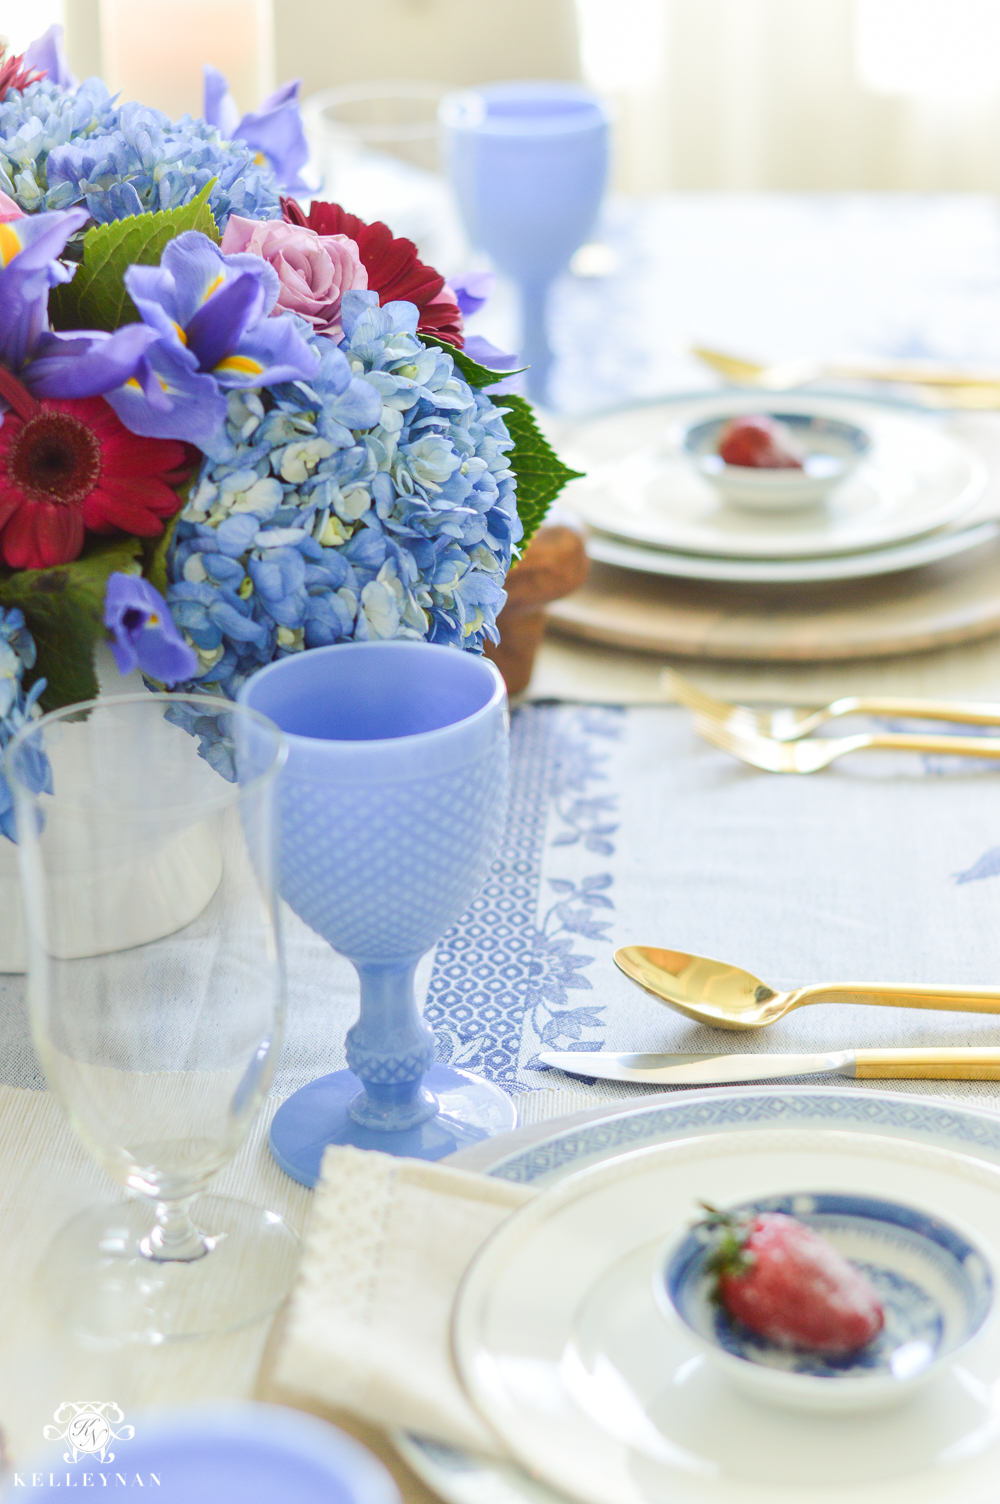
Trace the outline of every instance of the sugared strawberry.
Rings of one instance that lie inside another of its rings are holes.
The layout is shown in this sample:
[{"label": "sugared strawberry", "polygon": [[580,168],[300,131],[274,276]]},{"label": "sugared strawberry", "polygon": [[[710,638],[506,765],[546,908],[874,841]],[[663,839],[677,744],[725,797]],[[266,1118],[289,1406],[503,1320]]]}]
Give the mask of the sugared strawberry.
[{"label": "sugared strawberry", "polygon": [[867,1276],[813,1229],[787,1214],[762,1212],[741,1220],[702,1203],[710,1214],[706,1224],[715,1232],[715,1243],[706,1262],[716,1277],[715,1297],[729,1314],[757,1334],[777,1344],[801,1348],[829,1356],[847,1355],[870,1342],[882,1330],[885,1313]]},{"label": "sugared strawberry", "polygon": [[734,418],[726,425],[720,437],[718,452],[726,464],[744,467],[781,469],[790,468],[802,469],[805,456],[786,425],[766,415],[748,415]]}]

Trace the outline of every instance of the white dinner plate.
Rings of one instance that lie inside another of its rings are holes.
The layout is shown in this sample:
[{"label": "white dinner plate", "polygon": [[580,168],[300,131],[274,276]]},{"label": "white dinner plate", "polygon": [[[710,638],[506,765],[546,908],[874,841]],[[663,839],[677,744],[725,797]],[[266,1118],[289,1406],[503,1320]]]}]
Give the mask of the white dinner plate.
[{"label": "white dinner plate", "polygon": [[709,1134],[645,1149],[578,1173],[513,1213],[484,1245],[465,1276],[454,1311],[453,1344],[457,1367],[477,1408],[523,1466],[585,1504],[916,1504],[995,1504],[1000,1466],[1000,1421],[994,1397],[1000,1387],[1000,1319],[996,1310],[977,1343],[896,1409],[858,1415],[812,1415],[762,1403],[730,1384],[681,1324],[665,1321],[654,1302],[653,1281],[664,1242],[698,1217],[700,1199],[721,1205],[794,1191],[857,1192],[909,1203],[968,1228],[988,1255],[1000,1260],[1000,1169],[949,1149],[866,1134],[804,1128],[799,1131]]},{"label": "white dinner plate", "polygon": [[[584,1167],[613,1160],[639,1147],[671,1142],[697,1134],[725,1133],[737,1127],[746,1135],[778,1129],[794,1134],[803,1126],[867,1133],[952,1148],[989,1164],[1000,1165],[1000,1113],[906,1093],[830,1087],[789,1087],[779,1091],[754,1086],[665,1093],[654,1101],[606,1111],[597,1120],[558,1126],[526,1145],[516,1139],[539,1130],[520,1130],[457,1156],[466,1167],[539,1188],[557,1183]],[[392,1438],[398,1452],[433,1491],[452,1504],[565,1504],[565,1496],[512,1461],[507,1462],[397,1431]]]},{"label": "white dinner plate", "polygon": [[[687,402],[650,404],[558,427],[558,446],[565,463],[587,474],[566,486],[559,500],[593,528],[631,542],[695,555],[742,559],[795,559],[859,553],[924,536],[963,515],[983,493],[989,476],[980,455],[947,431],[947,421],[871,402],[790,393],[775,401],[754,395],[724,393]],[[754,513],[726,504],[679,449],[679,435],[685,424],[723,412],[755,411],[763,409],[825,415],[859,424],[870,434],[873,446],[866,460],[823,504],[792,513]]]},{"label": "white dinner plate", "polygon": [[970,551],[1000,536],[1000,521],[987,521],[962,529],[939,530],[923,538],[858,554],[834,555],[816,559],[775,560],[714,558],[674,552],[627,542],[592,529],[587,540],[587,555],[597,562],[644,573],[701,580],[756,584],[795,584],[883,576],[929,564]]}]

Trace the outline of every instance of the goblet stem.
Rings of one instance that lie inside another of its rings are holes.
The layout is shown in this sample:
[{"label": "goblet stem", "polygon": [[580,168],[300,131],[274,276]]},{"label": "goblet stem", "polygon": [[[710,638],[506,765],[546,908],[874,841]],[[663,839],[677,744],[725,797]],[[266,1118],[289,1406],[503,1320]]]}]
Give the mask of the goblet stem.
[{"label": "goblet stem", "polygon": [[143,1256],[157,1262],[175,1261],[191,1262],[205,1256],[209,1251],[209,1244],[190,1218],[191,1197],[182,1201],[158,1202],[155,1209],[156,1225],[147,1236],[139,1241],[139,1249]]},{"label": "goblet stem", "polygon": [[439,1112],[438,1099],[420,1083],[435,1060],[435,1036],[420,1014],[414,990],[414,976],[419,957],[406,962],[385,964],[354,962],[361,984],[360,1018],[347,1034],[346,1050],[349,1069],[363,1082],[364,1090],[351,1100],[348,1111],[353,1121],[366,1127],[392,1131],[411,1129]]},{"label": "goblet stem", "polygon": [[547,338],[546,323],[546,311],[550,283],[524,283],[521,288],[522,324],[521,363],[528,365],[526,380],[528,394],[531,400],[544,405],[547,401],[549,378],[553,357]]}]

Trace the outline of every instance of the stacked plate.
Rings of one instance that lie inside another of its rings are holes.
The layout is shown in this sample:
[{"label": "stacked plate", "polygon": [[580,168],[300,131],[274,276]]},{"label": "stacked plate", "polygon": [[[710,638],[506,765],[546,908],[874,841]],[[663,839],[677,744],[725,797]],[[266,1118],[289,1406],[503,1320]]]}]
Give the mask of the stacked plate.
[{"label": "stacked plate", "polygon": [[[563,458],[586,476],[567,487],[562,499],[591,529],[589,552],[594,561],[641,573],[723,583],[791,585],[889,575],[969,552],[1000,535],[1000,520],[982,505],[990,475],[982,456],[947,423],[909,409],[845,398],[726,393],[689,401],[649,404],[563,427],[556,437]],[[786,412],[851,423],[864,430],[872,443],[862,463],[821,503],[795,511],[759,512],[729,504],[681,446],[684,430],[717,416],[753,412]]]},{"label": "stacked plate", "polygon": [[510,1460],[484,1458],[400,1434],[396,1446],[436,1492],[457,1504],[703,1504],[993,1504],[1000,1465],[1000,1317],[995,1308],[978,1341],[892,1409],[814,1414],[767,1402],[736,1387],[681,1326],[662,1318],[654,1287],[665,1244],[693,1220],[701,1197],[722,1205],[794,1191],[851,1192],[922,1207],[936,1226],[960,1225],[995,1269],[1000,1255],[1000,1115],[897,1093],[798,1088],[778,1092],[748,1088],[682,1093],[559,1130],[488,1165],[483,1153],[503,1156],[502,1139],[459,1156],[468,1166],[539,1188],[539,1194],[505,1221],[476,1257],[459,1291],[453,1315],[453,1352],[467,1392]]}]

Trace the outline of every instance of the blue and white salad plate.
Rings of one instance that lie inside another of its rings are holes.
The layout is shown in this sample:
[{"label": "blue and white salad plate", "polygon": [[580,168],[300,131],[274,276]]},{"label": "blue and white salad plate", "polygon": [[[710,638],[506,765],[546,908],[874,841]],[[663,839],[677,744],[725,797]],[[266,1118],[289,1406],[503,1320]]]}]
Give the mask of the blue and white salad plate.
[{"label": "blue and white salad plate", "polygon": [[665,1323],[654,1301],[652,1280],[665,1242],[692,1221],[698,1197],[729,1204],[809,1186],[814,1194],[852,1190],[922,1208],[967,1231],[991,1262],[1000,1248],[1000,1115],[902,1093],[801,1087],[777,1092],[753,1088],[687,1092],[539,1134],[525,1129],[494,1146],[495,1163],[487,1164],[485,1144],[455,1158],[472,1168],[548,1190],[507,1222],[470,1271],[456,1314],[456,1352],[471,1395],[513,1456],[505,1463],[411,1436],[394,1438],[403,1457],[449,1504],[555,1504],[566,1496],[612,1504],[913,1504],[995,1504],[1000,1463],[1000,1337],[991,1318],[978,1342],[900,1407],[862,1415],[802,1415],[746,1396],[726,1381],[691,1337]]},{"label": "blue and white salad plate", "polygon": [[694,465],[729,504],[766,511],[794,510],[800,507],[820,504],[857,469],[870,452],[873,444],[866,428],[843,419],[792,410],[787,402],[780,410],[765,402],[758,413],[783,426],[802,458],[799,468],[771,469],[725,463],[718,450],[734,413],[724,413],[689,424],[680,435],[680,447]]},{"label": "blue and white salad plate", "polygon": [[703,1218],[671,1239],[653,1274],[653,1297],[668,1319],[679,1321],[730,1380],[761,1399],[817,1412],[860,1411],[905,1400],[917,1386],[931,1381],[943,1364],[959,1356],[986,1326],[995,1300],[995,1279],[990,1260],[965,1228],[919,1207],[878,1196],[800,1190],[791,1194],[762,1197],[724,1209],[740,1219],[780,1212],[810,1227],[867,1276],[883,1310],[883,1327],[874,1339],[851,1353],[832,1357],[769,1341],[730,1316],[715,1297],[716,1278],[708,1264],[717,1236]]},{"label": "blue and white salad plate", "polygon": [[[736,560],[791,560],[863,553],[922,537],[962,517],[984,493],[989,477],[984,461],[955,428],[931,415],[871,401],[795,393],[794,408],[799,419],[848,425],[864,431],[871,444],[858,465],[831,493],[825,505],[784,512],[749,511],[726,504],[715,487],[719,477],[705,477],[684,447],[688,432],[700,425],[741,413],[789,412],[788,400],[778,408],[765,394],[724,392],[685,400],[643,404],[558,425],[553,432],[565,461],[584,474],[567,485],[559,501],[599,533],[635,544],[708,558]],[[743,483],[754,485],[753,472],[745,473]],[[756,471],[758,478],[775,472]]]}]

